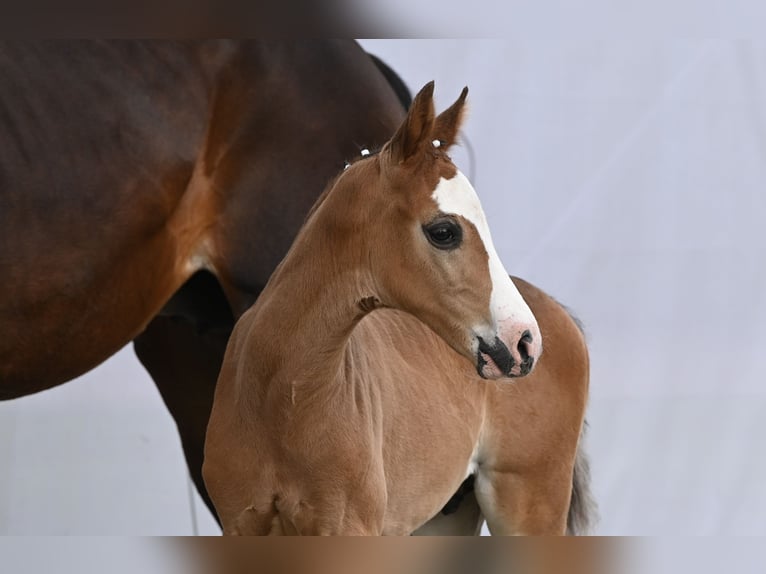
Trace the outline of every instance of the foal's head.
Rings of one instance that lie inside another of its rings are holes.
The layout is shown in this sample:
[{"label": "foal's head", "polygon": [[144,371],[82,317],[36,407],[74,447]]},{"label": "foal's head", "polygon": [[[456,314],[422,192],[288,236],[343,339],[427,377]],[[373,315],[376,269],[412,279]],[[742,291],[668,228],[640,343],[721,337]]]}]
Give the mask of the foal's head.
[{"label": "foal's head", "polygon": [[531,371],[542,350],[540,331],[534,316],[510,279],[495,250],[480,202],[470,182],[455,166],[446,153],[455,140],[461,123],[467,88],[449,109],[435,118],[433,100],[433,83],[428,83],[416,97],[404,122],[379,154],[359,161],[349,167],[336,184],[355,196],[351,204],[363,206],[363,231],[357,241],[364,243],[375,285],[382,304],[409,312],[424,322],[458,352],[473,361],[481,377],[523,376]]}]

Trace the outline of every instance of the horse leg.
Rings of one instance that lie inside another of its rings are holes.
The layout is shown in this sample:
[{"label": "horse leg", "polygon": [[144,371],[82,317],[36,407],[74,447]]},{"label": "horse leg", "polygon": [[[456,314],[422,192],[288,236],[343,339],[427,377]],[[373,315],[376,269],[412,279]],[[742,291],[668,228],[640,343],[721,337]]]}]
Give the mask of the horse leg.
[{"label": "horse leg", "polygon": [[177,425],[190,475],[204,502],[215,516],[215,511],[206,491],[201,475],[206,429],[212,405],[216,381],[229,333],[200,336],[192,324],[174,318],[157,316],[134,342],[134,348],[138,357],[153,379],[166,405]]},{"label": "horse leg", "polygon": [[557,472],[547,468],[529,472],[521,473],[481,468],[478,474],[476,484],[476,496],[492,535],[565,535],[572,486],[571,472]]},{"label": "horse leg", "polygon": [[450,514],[439,513],[413,533],[414,536],[475,536],[480,534],[483,517],[474,492],[469,492],[463,499],[455,512]]},{"label": "horse leg", "polygon": [[211,274],[198,274],[183,286],[163,310],[134,341],[134,351],[151,376],[177,425],[190,475],[197,489],[208,508],[216,516],[214,508],[205,488],[201,473],[205,439],[216,383],[233,322],[229,309],[219,285]]}]

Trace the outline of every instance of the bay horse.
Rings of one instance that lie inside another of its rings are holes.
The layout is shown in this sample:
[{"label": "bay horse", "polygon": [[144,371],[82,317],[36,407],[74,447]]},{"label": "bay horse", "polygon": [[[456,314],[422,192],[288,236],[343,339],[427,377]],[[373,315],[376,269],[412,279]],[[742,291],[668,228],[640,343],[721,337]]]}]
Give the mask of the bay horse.
[{"label": "bay horse", "polygon": [[399,78],[379,60],[373,61],[353,40],[249,41],[218,40],[197,42],[71,41],[0,43],[0,361],[0,401],[52,388],[92,369],[131,341],[177,423],[191,476],[205,499],[201,470],[204,438],[217,376],[234,319],[253,303],[286,251],[321,188],[361,145],[386,142],[402,119],[410,96]]},{"label": "bay horse", "polygon": [[378,154],[366,154],[340,174],[319,198],[290,249],[253,306],[240,317],[229,341],[218,381],[206,439],[203,477],[226,534],[411,534],[435,519],[469,476],[474,488],[460,527],[475,533],[483,515],[492,534],[565,534],[572,507],[573,485],[588,390],[588,351],[578,326],[557,303],[527,283],[509,278],[495,250],[476,191],[447,156],[461,125],[467,88],[449,109],[435,117],[432,83],[427,84],[416,97],[404,121]]}]

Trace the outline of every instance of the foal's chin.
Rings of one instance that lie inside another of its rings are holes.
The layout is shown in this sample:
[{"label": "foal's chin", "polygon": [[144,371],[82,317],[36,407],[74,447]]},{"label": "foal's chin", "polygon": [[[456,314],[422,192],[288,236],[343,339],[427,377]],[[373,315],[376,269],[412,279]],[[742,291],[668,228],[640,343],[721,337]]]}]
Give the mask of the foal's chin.
[{"label": "foal's chin", "polygon": [[529,345],[525,339],[528,335],[527,331],[518,341],[513,338],[503,340],[496,334],[491,332],[482,335],[476,334],[473,347],[473,355],[477,372],[482,378],[493,380],[505,378],[515,378],[525,376],[532,372],[536,362],[535,357],[529,353]]},{"label": "foal's chin", "polygon": [[478,359],[476,368],[480,377],[487,380],[495,380],[504,378],[508,378],[497,366],[492,359],[485,355],[480,353]]},{"label": "foal's chin", "polygon": [[476,366],[477,372],[482,379],[490,380],[507,379],[513,379],[526,376],[530,371],[525,372],[522,368],[517,365],[513,367],[507,372],[503,372],[495,363],[491,358],[483,354],[481,354]]},{"label": "foal's chin", "polygon": [[500,355],[505,368],[500,367],[491,354],[484,352],[481,349],[476,352],[476,368],[477,372],[481,378],[489,380],[508,379],[523,377],[529,374],[534,369],[534,362],[531,358],[527,357],[520,363],[514,358]]}]

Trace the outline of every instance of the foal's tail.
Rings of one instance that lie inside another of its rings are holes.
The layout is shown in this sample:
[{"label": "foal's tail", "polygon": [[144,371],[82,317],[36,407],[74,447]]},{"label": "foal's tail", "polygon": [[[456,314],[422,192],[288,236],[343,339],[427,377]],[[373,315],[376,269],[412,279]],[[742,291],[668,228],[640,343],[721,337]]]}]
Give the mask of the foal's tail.
[{"label": "foal's tail", "polygon": [[590,486],[591,481],[589,460],[584,448],[584,439],[587,423],[585,423],[581,434],[575,462],[573,477],[573,485],[567,521],[567,534],[571,536],[586,535],[590,533],[598,517],[597,506],[591,493]]}]

